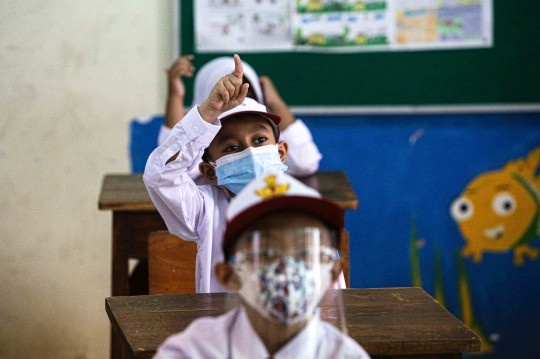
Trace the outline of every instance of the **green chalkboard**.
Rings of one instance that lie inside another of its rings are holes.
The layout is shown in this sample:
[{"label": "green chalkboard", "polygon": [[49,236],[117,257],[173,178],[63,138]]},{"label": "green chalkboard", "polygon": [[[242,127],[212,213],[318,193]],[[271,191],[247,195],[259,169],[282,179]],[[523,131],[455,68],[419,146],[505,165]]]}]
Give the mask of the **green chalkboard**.
[{"label": "green chalkboard", "polygon": [[[364,52],[360,53],[325,53],[288,52],[249,54],[240,54],[242,58],[255,68],[259,75],[268,75],[274,82],[285,101],[291,106],[377,106],[402,105],[510,104],[540,103],[540,1],[512,1],[494,0],[494,47],[458,50]],[[193,1],[180,1],[180,42],[181,54],[195,54],[194,65],[198,68],[213,58],[232,53],[198,53],[194,50]],[[191,104],[192,81],[188,80],[186,84],[188,95],[185,103]]]}]

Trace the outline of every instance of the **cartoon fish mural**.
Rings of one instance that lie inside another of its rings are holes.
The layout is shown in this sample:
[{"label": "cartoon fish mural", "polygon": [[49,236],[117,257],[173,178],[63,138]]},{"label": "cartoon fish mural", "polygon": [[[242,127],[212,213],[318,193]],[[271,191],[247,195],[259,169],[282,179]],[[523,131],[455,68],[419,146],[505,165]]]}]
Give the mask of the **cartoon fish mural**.
[{"label": "cartoon fish mural", "polygon": [[468,184],[458,198],[451,204],[450,213],[458,225],[460,231],[466,242],[461,252],[463,257],[472,257],[475,263],[480,263],[484,252],[502,253],[513,249],[513,265],[523,265],[525,261],[524,256],[534,261],[538,258],[540,250],[527,244],[540,236],[540,176],[536,176],[536,172],[540,163],[540,147],[531,150],[526,159],[521,158],[506,163],[502,170],[485,172],[479,175]]}]

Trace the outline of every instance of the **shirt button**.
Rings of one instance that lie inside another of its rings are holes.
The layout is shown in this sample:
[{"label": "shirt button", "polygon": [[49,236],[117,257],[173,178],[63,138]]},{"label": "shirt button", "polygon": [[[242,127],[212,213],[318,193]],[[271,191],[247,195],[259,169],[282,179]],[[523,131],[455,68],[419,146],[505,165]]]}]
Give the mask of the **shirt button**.
[{"label": "shirt button", "polygon": [[196,132],[197,132],[199,128],[197,127],[199,126],[194,125],[192,128],[193,131]]}]

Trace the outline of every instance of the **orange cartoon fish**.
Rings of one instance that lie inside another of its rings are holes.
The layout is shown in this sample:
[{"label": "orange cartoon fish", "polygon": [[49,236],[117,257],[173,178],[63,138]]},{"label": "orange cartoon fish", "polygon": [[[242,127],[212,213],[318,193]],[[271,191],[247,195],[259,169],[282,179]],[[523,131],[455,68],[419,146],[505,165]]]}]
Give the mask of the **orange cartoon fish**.
[{"label": "orange cartoon fish", "polygon": [[463,257],[473,257],[474,262],[480,263],[484,252],[506,252],[513,249],[513,264],[518,265],[524,265],[524,256],[534,261],[538,258],[540,251],[528,245],[532,241],[540,236],[540,178],[536,174],[540,161],[540,147],[532,150],[526,159],[521,158],[507,163],[502,170],[485,172],[479,175],[469,183],[458,198],[454,200],[450,208],[451,215],[457,223],[460,231],[467,243],[462,250]]}]

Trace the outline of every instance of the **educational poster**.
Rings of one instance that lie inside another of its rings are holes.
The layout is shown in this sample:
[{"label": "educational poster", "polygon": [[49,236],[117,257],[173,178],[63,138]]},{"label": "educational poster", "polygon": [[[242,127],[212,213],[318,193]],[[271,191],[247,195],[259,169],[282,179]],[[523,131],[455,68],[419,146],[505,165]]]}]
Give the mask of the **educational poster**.
[{"label": "educational poster", "polygon": [[296,32],[295,37],[295,44],[298,48],[305,47],[339,48],[346,47],[354,47],[370,45],[388,45],[387,15],[385,10],[376,12],[350,13],[339,13],[319,14],[307,13],[299,15],[295,19]]},{"label": "educational poster", "polygon": [[230,52],[240,51],[249,52],[280,51],[359,51],[372,50],[383,51],[415,49],[486,47],[492,45],[492,0],[284,0],[205,0],[196,2],[196,47],[199,52],[211,52],[215,51]]},{"label": "educational poster", "polygon": [[366,46],[379,45],[389,45],[391,29],[391,17],[389,13],[388,0],[362,1],[335,1],[313,0],[298,0],[294,17],[295,35],[295,45],[297,49],[307,49],[316,47],[330,49],[342,49],[346,48],[359,49]]},{"label": "educational poster", "polygon": [[261,52],[279,50],[290,50],[292,46],[290,0],[201,0],[195,2],[195,46],[198,52],[225,52],[234,51]]},{"label": "educational poster", "polygon": [[398,48],[442,48],[480,46],[491,46],[492,19],[491,2],[479,0],[401,0],[395,2],[395,39],[394,46]]}]

